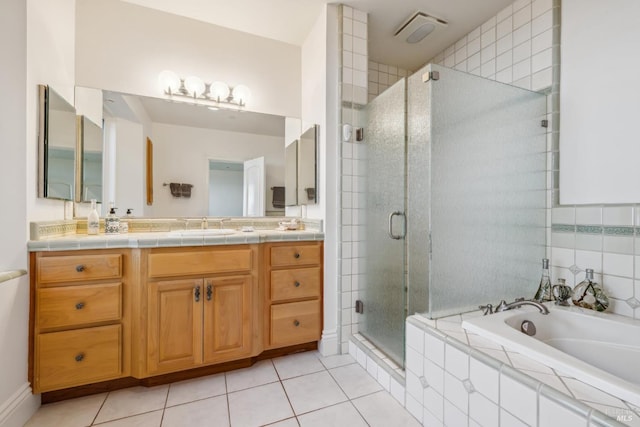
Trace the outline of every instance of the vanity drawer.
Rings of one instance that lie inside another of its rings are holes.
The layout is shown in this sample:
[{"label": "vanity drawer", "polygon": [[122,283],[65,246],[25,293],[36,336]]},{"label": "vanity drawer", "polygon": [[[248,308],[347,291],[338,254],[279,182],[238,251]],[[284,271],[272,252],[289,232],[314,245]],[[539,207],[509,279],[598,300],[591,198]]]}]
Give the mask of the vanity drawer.
[{"label": "vanity drawer", "polygon": [[121,375],[121,325],[111,325],[77,330],[39,334],[38,339],[38,347],[37,362],[38,370],[37,379],[39,391],[45,391],[91,383],[116,378]]},{"label": "vanity drawer", "polygon": [[37,290],[37,322],[40,329],[74,326],[107,321],[118,321],[121,316],[121,300],[122,286],[120,282],[111,284],[87,285],[64,287],[51,287]]},{"label": "vanity drawer", "polygon": [[270,344],[273,346],[281,346],[316,341],[320,339],[321,329],[321,320],[320,309],[321,305],[319,300],[297,302],[271,306]]},{"label": "vanity drawer", "polygon": [[271,266],[274,267],[294,266],[309,265],[318,265],[321,263],[322,255],[321,246],[318,244],[311,244],[307,245],[297,244],[298,245],[274,246],[271,249],[270,258]]},{"label": "vanity drawer", "polygon": [[148,276],[151,278],[172,277],[177,276],[243,272],[249,272],[252,268],[252,249],[247,248],[245,249],[221,250],[214,250],[193,252],[157,253],[153,253],[148,256]]},{"label": "vanity drawer", "polygon": [[271,278],[270,285],[271,299],[273,302],[305,298],[315,298],[320,296],[321,288],[321,270],[318,266],[313,268],[289,269],[271,271]]},{"label": "vanity drawer", "polygon": [[122,273],[122,258],[120,254],[107,254],[102,255],[61,256],[41,257],[37,259],[37,274],[38,282],[43,285],[54,283],[86,281],[102,279],[112,279],[121,277]]}]

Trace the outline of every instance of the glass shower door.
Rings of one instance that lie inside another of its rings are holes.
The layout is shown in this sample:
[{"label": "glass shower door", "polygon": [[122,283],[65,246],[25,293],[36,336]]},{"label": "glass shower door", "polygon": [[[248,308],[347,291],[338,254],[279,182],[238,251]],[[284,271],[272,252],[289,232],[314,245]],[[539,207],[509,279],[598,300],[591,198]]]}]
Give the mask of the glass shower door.
[{"label": "glass shower door", "polygon": [[359,295],[365,306],[359,331],[400,365],[404,367],[404,324],[406,316],[405,268],[406,262],[405,234],[406,222],[404,215],[406,203],[405,190],[406,179],[405,102],[406,83],[404,79],[395,84],[368,104],[366,108],[366,175],[361,177],[366,189],[366,212],[365,235],[360,237],[359,254],[361,260],[365,260],[365,275],[359,289]]}]

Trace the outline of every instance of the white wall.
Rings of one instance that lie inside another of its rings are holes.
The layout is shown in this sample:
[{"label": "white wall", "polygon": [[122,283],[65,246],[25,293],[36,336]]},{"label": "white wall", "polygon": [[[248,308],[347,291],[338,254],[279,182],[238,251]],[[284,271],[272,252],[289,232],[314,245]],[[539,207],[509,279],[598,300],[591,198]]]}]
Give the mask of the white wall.
[{"label": "white wall", "polygon": [[58,219],[64,219],[64,202],[56,200],[37,199],[37,169],[38,105],[38,84],[48,84],[72,105],[74,100],[75,70],[75,0],[53,0],[49,1],[27,0],[27,61],[26,74],[27,78],[26,95],[27,99],[26,112],[26,152],[27,216],[30,221]]},{"label": "white wall", "polygon": [[[148,210],[150,216],[207,216],[208,209],[209,160],[244,161],[261,156],[265,157],[267,188],[284,185],[284,149],[283,138],[259,135],[154,123],[152,140],[154,145],[154,204]],[[191,198],[173,198],[168,187],[163,187],[163,183],[192,183]],[[267,198],[266,205],[267,210],[271,210],[271,198]],[[258,145],[262,149],[255,149]],[[267,191],[267,197],[271,192]]]},{"label": "white wall", "polygon": [[338,320],[337,311],[337,295],[338,291],[337,278],[337,209],[338,184],[336,176],[338,170],[337,139],[339,101],[337,96],[338,82],[338,24],[337,5],[325,5],[302,47],[301,69],[302,73],[302,125],[303,129],[312,124],[319,124],[318,190],[318,204],[308,206],[301,213],[311,218],[320,218],[325,220],[324,322],[322,340],[320,349],[324,355],[339,353],[337,329]]},{"label": "white wall", "polygon": [[[26,241],[27,237],[27,197],[35,197],[35,178],[30,181],[34,186],[28,188],[25,178],[25,168],[29,174],[26,143],[28,117],[27,111],[27,3],[22,0],[5,0],[0,15],[0,50],[3,54],[0,78],[3,83],[3,95],[0,99],[0,139],[2,146],[2,155],[0,159],[0,197],[3,201],[2,221],[5,225],[0,242],[0,271],[22,269],[27,269]],[[0,425],[4,427],[22,426],[39,405],[39,396],[32,396],[27,379],[28,339],[29,282],[27,276],[0,283],[0,351]],[[37,111],[37,88],[36,95],[29,111]],[[31,143],[36,146],[35,138]]]},{"label": "white wall", "polygon": [[158,76],[161,71],[170,69],[183,76],[196,75],[209,82],[219,80],[226,82],[231,86],[243,83],[250,88],[252,95],[248,110],[285,116],[300,117],[300,48],[292,45],[137,6],[123,2],[104,0],[77,0],[76,75],[78,85],[158,97],[162,95],[158,87]]}]

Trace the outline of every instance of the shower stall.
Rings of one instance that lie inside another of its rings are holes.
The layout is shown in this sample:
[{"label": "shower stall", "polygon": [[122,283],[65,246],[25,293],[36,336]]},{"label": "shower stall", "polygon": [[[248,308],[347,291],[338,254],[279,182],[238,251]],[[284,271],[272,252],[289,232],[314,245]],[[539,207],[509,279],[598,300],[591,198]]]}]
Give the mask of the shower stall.
[{"label": "shower stall", "polygon": [[365,112],[366,188],[366,237],[359,250],[364,252],[364,279],[358,293],[363,305],[360,332],[400,365],[404,366],[404,326],[407,315],[418,313],[434,318],[477,309],[478,304],[519,297],[532,297],[539,277],[540,259],[545,256],[547,157],[545,120],[546,114],[546,95],[435,65],[428,65],[422,70],[396,83],[368,104]]}]

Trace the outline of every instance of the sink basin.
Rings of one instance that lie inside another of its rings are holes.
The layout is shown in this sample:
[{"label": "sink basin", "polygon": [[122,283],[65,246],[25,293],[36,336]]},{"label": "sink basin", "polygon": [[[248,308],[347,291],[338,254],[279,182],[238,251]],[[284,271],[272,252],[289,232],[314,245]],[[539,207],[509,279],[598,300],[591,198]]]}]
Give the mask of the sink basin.
[{"label": "sink basin", "polygon": [[198,236],[202,235],[203,236],[208,236],[225,235],[234,234],[237,230],[231,229],[224,228],[226,229],[198,229],[188,230],[174,231],[170,233],[171,235],[190,236],[194,235]]}]

